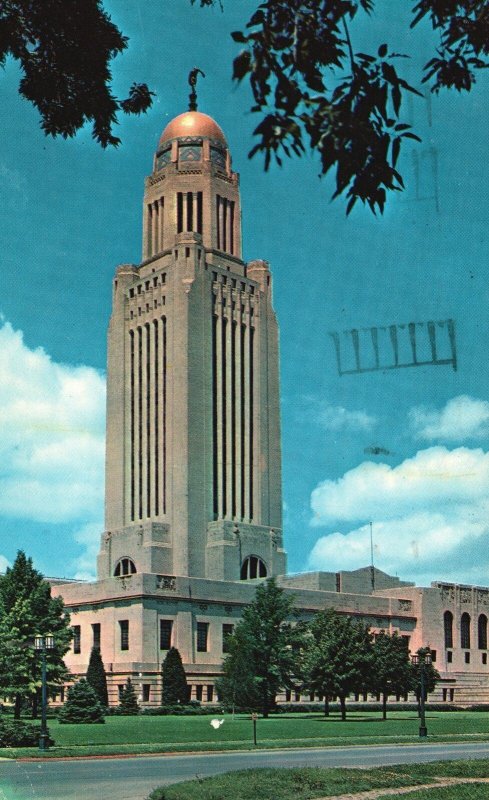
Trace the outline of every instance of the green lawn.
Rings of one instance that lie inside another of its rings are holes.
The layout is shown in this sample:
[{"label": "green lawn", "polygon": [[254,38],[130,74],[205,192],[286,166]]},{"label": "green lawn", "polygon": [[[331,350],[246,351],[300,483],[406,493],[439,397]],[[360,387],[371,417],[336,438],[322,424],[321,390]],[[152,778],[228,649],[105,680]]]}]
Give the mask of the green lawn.
[{"label": "green lawn", "polygon": [[[322,797],[331,797],[345,793],[352,794],[352,799],[356,793],[376,789],[393,789],[401,787],[413,787],[414,791],[406,796],[408,800],[487,800],[489,789],[488,783],[454,785],[447,787],[422,788],[416,791],[416,786],[433,783],[450,777],[467,778],[485,778],[489,772],[489,759],[478,761],[438,762],[429,764],[394,766],[369,769],[326,769],[318,768],[246,770],[198,780],[193,780],[154,790],[147,800],[227,800],[231,795],[234,800],[312,800]],[[383,795],[383,800],[399,800],[399,795]]]},{"label": "green lawn", "polygon": [[[225,723],[216,730],[211,727],[211,716],[107,717],[104,725],[61,725],[55,720],[49,720],[50,733],[56,744],[46,755],[84,755],[100,753],[146,753],[150,752],[220,750],[253,748],[253,726],[248,715],[223,715]],[[346,722],[342,722],[336,713],[327,719],[320,714],[293,714],[272,716],[267,720],[259,718],[257,725],[258,747],[281,747],[330,746],[350,744],[410,743],[418,740],[419,720],[414,712],[392,711],[386,721],[382,721],[378,712],[372,713],[352,712]],[[485,712],[431,712],[426,716],[430,741],[489,740],[489,714]],[[32,749],[0,749],[0,756],[12,757],[38,754]]]}]

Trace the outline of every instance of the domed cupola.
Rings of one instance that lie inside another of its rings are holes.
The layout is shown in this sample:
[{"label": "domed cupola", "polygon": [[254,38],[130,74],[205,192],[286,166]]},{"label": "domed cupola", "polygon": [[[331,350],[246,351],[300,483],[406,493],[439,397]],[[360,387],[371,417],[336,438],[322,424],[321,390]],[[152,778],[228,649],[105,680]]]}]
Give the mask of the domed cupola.
[{"label": "domed cupola", "polygon": [[179,169],[185,170],[188,166],[213,166],[230,175],[231,169],[231,163],[226,139],[222,130],[212,117],[201,112],[190,110],[179,115],[169,122],[165,128],[160,138],[155,157],[154,166],[154,172],[158,172],[172,163]]}]

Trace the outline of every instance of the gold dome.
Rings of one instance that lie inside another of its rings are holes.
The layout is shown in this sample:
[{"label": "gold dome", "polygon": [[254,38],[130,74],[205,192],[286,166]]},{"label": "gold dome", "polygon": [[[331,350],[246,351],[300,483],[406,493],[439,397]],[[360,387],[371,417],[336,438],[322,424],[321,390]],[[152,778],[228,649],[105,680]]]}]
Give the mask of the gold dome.
[{"label": "gold dome", "polygon": [[191,136],[218,139],[226,146],[226,140],[223,132],[217,123],[209,116],[203,113],[196,111],[187,111],[174,118],[166,127],[163,132],[159,142],[159,148],[167,141],[177,138]]}]

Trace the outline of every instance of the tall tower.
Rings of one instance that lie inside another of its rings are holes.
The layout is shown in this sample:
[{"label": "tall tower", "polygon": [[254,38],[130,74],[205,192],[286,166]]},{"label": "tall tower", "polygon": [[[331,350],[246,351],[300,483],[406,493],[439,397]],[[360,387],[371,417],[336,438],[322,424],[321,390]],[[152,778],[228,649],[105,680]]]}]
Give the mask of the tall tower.
[{"label": "tall tower", "polygon": [[212,118],[193,109],[176,117],[165,127],[155,155],[152,174],[146,179],[143,214],[143,259],[140,265],[119,265],[113,283],[113,308],[108,335],[108,363],[105,528],[98,564],[99,578],[142,572],[231,581],[260,578],[286,572],[281,527],[281,475],[277,324],[272,305],[271,275],[266,261],[243,262],[241,254],[241,213],[238,175],[232,171],[230,154],[223,131]]}]

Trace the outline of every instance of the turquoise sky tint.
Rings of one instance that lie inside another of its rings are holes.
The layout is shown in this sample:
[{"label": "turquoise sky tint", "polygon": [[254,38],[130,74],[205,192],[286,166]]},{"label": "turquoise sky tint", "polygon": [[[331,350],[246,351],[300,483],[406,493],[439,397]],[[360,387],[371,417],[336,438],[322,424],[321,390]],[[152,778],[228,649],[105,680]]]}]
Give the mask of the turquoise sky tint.
[{"label": "turquoise sky tint", "polygon": [[[114,2],[106,5],[130,41],[129,50],[114,63],[114,90],[123,96],[132,80],[146,81],[158,96],[145,118],[120,120],[121,148],[105,152],[92,142],[88,128],[71,141],[45,139],[35,110],[17,96],[17,66],[10,62],[1,77],[0,158],[2,275],[0,353],[0,568],[13,560],[19,547],[34,557],[36,566],[48,575],[92,576],[103,522],[103,463],[105,335],[110,308],[111,282],[116,264],[140,261],[143,180],[151,169],[153,151],[165,123],[187,107],[187,72],[196,64],[207,74],[199,85],[199,108],[217,119],[228,139],[235,169],[241,173],[244,258],[267,258],[273,270],[275,305],[281,328],[281,359],[285,538],[291,571],[352,569],[369,563],[369,521],[373,523],[376,565],[422,584],[437,579],[487,584],[489,571],[489,437],[487,207],[488,78],[482,75],[471,96],[447,95],[406,102],[404,116],[423,137],[422,145],[407,144],[401,164],[408,190],[390,199],[384,217],[376,218],[358,206],[347,220],[343,201],[330,202],[332,182],[318,179],[318,165],[310,155],[264,174],[260,159],[248,160],[255,120],[247,88],[231,85],[231,61],[237,50],[228,33],[245,25],[253,5],[227,1],[224,12],[194,8],[186,2]],[[454,318],[459,368],[437,366],[339,376],[330,331]],[[410,81],[430,55],[428,28],[410,34],[399,10],[410,4],[380,2],[373,23],[356,23],[352,30],[354,48],[365,50],[386,41],[393,50],[415,54],[405,66]],[[389,452],[372,455],[364,451],[372,446]]]}]

